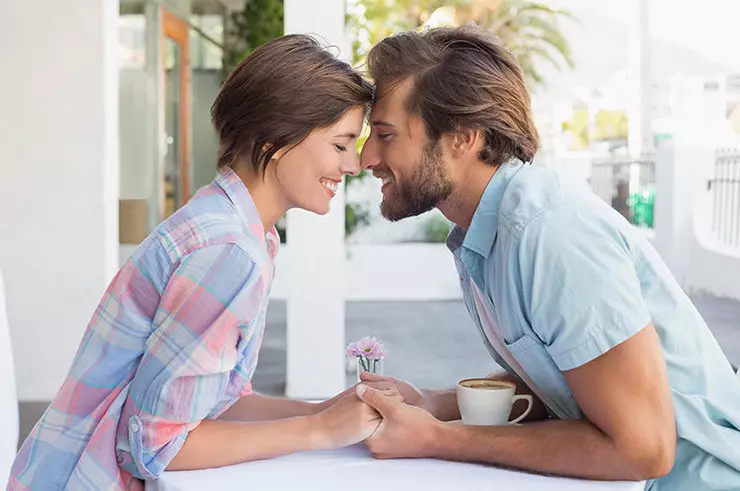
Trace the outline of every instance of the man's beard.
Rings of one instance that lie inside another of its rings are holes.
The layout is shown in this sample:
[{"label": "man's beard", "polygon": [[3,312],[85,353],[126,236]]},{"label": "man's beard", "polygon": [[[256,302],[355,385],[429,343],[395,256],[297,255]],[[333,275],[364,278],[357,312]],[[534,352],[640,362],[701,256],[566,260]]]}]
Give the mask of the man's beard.
[{"label": "man's beard", "polygon": [[410,177],[401,182],[392,182],[389,186],[380,206],[381,215],[388,220],[396,221],[409,217],[419,215],[432,209],[452,194],[453,186],[446,174],[443,164],[440,145],[438,141],[435,145],[428,145]]}]

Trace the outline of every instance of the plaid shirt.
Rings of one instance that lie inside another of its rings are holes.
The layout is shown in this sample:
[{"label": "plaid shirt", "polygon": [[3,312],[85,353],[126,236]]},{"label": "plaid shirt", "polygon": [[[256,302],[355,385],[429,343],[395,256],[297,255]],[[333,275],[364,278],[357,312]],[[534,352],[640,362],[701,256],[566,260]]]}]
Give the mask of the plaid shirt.
[{"label": "plaid shirt", "polygon": [[209,186],[202,188],[187,205],[164,222],[141,244],[112,281],[90,321],[68,375],[56,397],[21,448],[13,464],[8,489],[143,490],[143,480],[156,479],[178,452],[190,431],[204,419],[216,419],[240,397],[251,393],[251,381],[262,339],[269,292],[274,274],[274,260],[279,242],[274,229],[266,235],[254,203],[240,178],[228,169]]}]

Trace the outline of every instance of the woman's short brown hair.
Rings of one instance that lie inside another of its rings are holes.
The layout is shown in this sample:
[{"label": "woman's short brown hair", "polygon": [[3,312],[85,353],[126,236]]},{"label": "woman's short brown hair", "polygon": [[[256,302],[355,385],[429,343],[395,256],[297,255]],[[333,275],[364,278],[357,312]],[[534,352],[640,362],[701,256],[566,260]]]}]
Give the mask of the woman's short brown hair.
[{"label": "woman's short brown hair", "polygon": [[255,171],[263,171],[277,151],[300,143],[315,129],[328,127],[336,122],[350,109],[357,106],[368,108],[373,96],[373,86],[349,65],[333,56],[324,46],[308,35],[295,34],[282,36],[259,47],[244,59],[227,78],[211,108],[211,118],[218,135],[219,144],[218,167],[231,166],[244,159]]},{"label": "woman's short brown hair", "polygon": [[368,68],[379,95],[408,79],[414,80],[414,87],[406,102],[409,113],[420,117],[425,124],[427,135],[434,144],[441,135],[463,129],[481,130],[486,141],[480,153],[480,160],[496,165],[504,163],[514,157],[526,162],[531,162],[538,148],[539,138],[532,117],[529,98],[518,62],[489,32],[473,24],[461,27],[429,29],[423,32],[407,32],[386,38],[370,50],[368,57]]}]

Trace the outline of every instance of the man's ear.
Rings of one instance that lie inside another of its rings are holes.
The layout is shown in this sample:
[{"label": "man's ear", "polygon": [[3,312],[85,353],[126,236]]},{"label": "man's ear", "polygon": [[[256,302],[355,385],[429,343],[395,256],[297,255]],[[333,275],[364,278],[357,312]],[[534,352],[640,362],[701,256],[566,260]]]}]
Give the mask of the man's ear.
[{"label": "man's ear", "polygon": [[467,157],[471,154],[477,154],[483,145],[483,133],[479,130],[464,128],[455,132],[450,135],[450,145],[451,153],[454,158],[462,158]]}]

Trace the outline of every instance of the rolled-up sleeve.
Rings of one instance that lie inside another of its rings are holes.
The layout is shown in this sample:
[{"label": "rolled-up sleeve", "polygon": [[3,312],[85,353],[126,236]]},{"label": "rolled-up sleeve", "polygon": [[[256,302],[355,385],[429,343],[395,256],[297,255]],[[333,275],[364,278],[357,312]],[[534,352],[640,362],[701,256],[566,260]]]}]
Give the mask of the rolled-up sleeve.
[{"label": "rolled-up sleeve", "polygon": [[263,278],[259,267],[239,246],[228,244],[204,247],[191,253],[183,259],[170,279],[162,296],[141,362],[132,382],[121,418],[117,447],[119,465],[139,479],[153,479],[163,472],[183,445],[188,433],[204,419],[216,417],[235,397],[227,393],[231,378],[242,376],[236,369],[243,347],[250,343],[259,342],[254,323],[260,312],[265,293]]},{"label": "rolled-up sleeve", "polygon": [[522,291],[532,328],[542,341],[560,370],[570,370],[591,361],[637,333],[650,322],[650,316],[645,303],[636,269],[636,260],[630,247],[629,238],[621,231],[619,225],[603,218],[560,208],[549,212],[528,225],[522,235],[517,253]]}]

